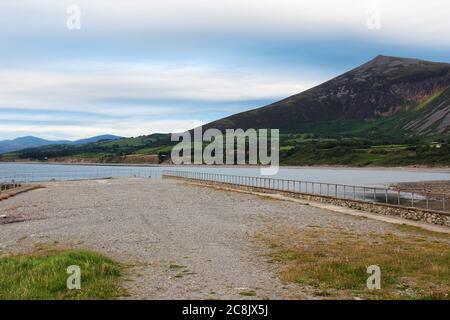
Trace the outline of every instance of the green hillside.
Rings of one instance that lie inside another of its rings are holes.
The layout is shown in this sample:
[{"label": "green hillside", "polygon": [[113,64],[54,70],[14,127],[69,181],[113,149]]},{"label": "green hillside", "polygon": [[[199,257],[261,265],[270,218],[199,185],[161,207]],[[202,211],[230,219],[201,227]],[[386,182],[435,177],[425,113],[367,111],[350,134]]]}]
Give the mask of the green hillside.
[{"label": "green hillside", "polygon": [[0,155],[0,159],[4,161],[12,161],[20,159],[40,160],[55,159],[64,160],[68,158],[75,159],[83,159],[95,162],[108,163],[121,163],[124,156],[134,154],[146,155],[161,154],[165,154],[170,151],[170,134],[154,134],[146,136],[142,136],[134,138],[123,138],[118,140],[112,141],[92,143],[81,145],[53,145],[36,148],[25,149],[17,152]]}]

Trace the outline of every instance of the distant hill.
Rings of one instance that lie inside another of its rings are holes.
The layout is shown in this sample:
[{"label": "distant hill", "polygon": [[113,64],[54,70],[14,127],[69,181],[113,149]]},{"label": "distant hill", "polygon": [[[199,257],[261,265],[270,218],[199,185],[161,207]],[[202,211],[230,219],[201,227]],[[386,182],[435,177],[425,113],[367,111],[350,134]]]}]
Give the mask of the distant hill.
[{"label": "distant hill", "polygon": [[[333,133],[337,134],[367,131],[374,131],[378,133],[391,134],[401,132],[420,135],[449,133],[450,124],[450,64],[432,62],[414,59],[382,56],[380,55],[367,63],[313,88],[270,105],[234,115],[209,123],[204,127],[221,129],[232,128],[278,128],[285,132]],[[372,120],[375,126],[370,126]]]},{"label": "distant hill", "polygon": [[101,135],[97,136],[89,138],[77,140],[69,143],[69,145],[78,145],[92,143],[106,141],[113,141],[117,140],[122,139],[122,137],[113,135]]},{"label": "distant hill", "polygon": [[[121,138],[112,140],[108,140],[103,136],[92,138],[97,141],[86,143],[82,143],[88,140],[80,140],[72,142],[69,144],[51,144],[38,147],[23,149],[19,151],[0,155],[0,160],[7,161],[13,161],[19,159],[41,160],[52,159],[56,161],[77,162],[77,160],[84,162],[123,162],[126,155],[139,155],[143,156],[159,154],[170,154],[171,143],[170,138],[170,134],[153,134],[149,135],[132,138]],[[139,159],[139,157],[132,157],[129,159]],[[147,157],[142,157],[142,159],[150,159]]]},{"label": "distant hill", "polygon": [[0,153],[4,153],[17,151],[29,148],[33,148],[38,147],[50,145],[77,145],[95,142],[110,140],[108,141],[115,140],[122,138],[117,136],[111,135],[101,135],[94,137],[73,141],[65,140],[53,141],[42,139],[37,137],[31,136],[20,137],[12,140],[6,140],[0,141]]}]

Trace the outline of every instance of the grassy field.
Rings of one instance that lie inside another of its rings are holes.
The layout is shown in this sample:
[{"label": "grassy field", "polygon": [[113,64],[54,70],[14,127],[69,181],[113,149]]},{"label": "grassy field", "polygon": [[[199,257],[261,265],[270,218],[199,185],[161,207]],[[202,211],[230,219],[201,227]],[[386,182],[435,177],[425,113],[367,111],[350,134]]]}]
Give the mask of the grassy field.
[{"label": "grassy field", "polygon": [[313,142],[306,142],[290,145],[282,144],[281,153],[282,151],[281,164],[286,165],[331,165],[368,166],[406,166],[415,165],[446,166],[450,165],[450,154],[448,146],[444,146],[438,149],[426,143],[402,143],[384,144],[357,138],[345,138],[347,139],[325,140],[321,139]]},{"label": "grassy field", "polygon": [[[118,282],[121,274],[121,267],[111,260],[99,254],[81,250],[41,250],[31,254],[0,258],[0,299],[97,299],[109,299],[116,298],[120,293]],[[66,268],[72,265],[80,266],[81,273],[81,289],[68,290],[66,282],[69,276]]]},{"label": "grassy field", "polygon": [[[395,121],[391,120],[355,121],[343,121],[319,123],[304,126],[303,132],[281,132],[280,137],[280,160],[282,165],[328,165],[365,166],[409,166],[413,165],[450,166],[450,150],[446,143],[439,149],[431,144],[435,141],[450,141],[450,135],[415,137],[406,135],[401,131],[396,131]],[[0,161],[12,161],[20,159],[38,160],[55,159],[60,162],[68,160],[107,163],[127,163],[125,155],[155,155],[157,163],[167,159],[175,143],[170,141],[170,134],[155,134],[135,138],[124,138],[119,140],[72,146],[57,145],[31,149],[27,149],[18,152],[0,155]],[[136,163],[145,163],[147,159],[143,156],[142,160],[136,159]]]},{"label": "grassy field", "polygon": [[[281,279],[286,282],[292,282],[313,287],[317,293],[325,298],[398,299],[450,299],[450,257],[449,236],[431,235],[427,233],[401,236],[392,234],[381,236],[357,234],[334,229],[311,228],[301,231],[287,226],[284,233],[274,233],[270,237],[261,236],[271,249],[270,257],[271,261],[280,265],[279,272]],[[381,290],[367,290],[366,282],[369,275],[366,268],[371,265],[378,265],[381,270]]]}]

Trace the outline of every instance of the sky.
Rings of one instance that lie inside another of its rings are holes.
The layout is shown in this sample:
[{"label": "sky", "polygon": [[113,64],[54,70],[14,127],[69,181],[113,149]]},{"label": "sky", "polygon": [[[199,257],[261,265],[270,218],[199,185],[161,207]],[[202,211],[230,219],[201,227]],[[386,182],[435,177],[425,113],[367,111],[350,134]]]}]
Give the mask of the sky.
[{"label": "sky", "polygon": [[310,88],[374,58],[378,54],[417,58],[450,63],[450,0],[317,0],[313,1],[293,0],[71,0],[0,0],[0,140],[29,135],[55,140],[84,138],[104,134],[136,136],[158,132],[179,132],[239,112],[263,106]]}]

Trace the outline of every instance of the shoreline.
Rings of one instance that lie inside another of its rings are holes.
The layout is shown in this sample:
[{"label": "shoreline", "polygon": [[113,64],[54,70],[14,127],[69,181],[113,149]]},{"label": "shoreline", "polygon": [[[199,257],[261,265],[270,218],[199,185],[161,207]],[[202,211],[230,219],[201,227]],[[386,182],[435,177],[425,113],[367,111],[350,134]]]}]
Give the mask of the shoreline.
[{"label": "shoreline", "polygon": [[448,198],[450,195],[450,180],[437,180],[435,181],[429,181],[407,182],[403,182],[394,184],[390,187],[403,192],[413,192],[422,195],[432,195],[446,197]]},{"label": "shoreline", "polygon": [[[133,163],[77,163],[55,162],[24,161],[23,161],[0,161],[0,165],[5,164],[49,165],[74,166],[96,166],[103,167],[101,166],[112,167],[153,167],[157,168],[170,167],[178,167],[197,168],[201,167],[208,168],[252,168],[256,169],[265,167],[267,166],[245,165],[197,165],[191,164],[185,165],[163,164]],[[323,169],[346,170],[377,170],[384,171],[397,170],[415,172],[421,171],[422,172],[441,172],[450,173],[450,167],[417,166],[367,166],[363,167],[340,165],[328,165],[304,166],[280,165],[280,169]]]}]

